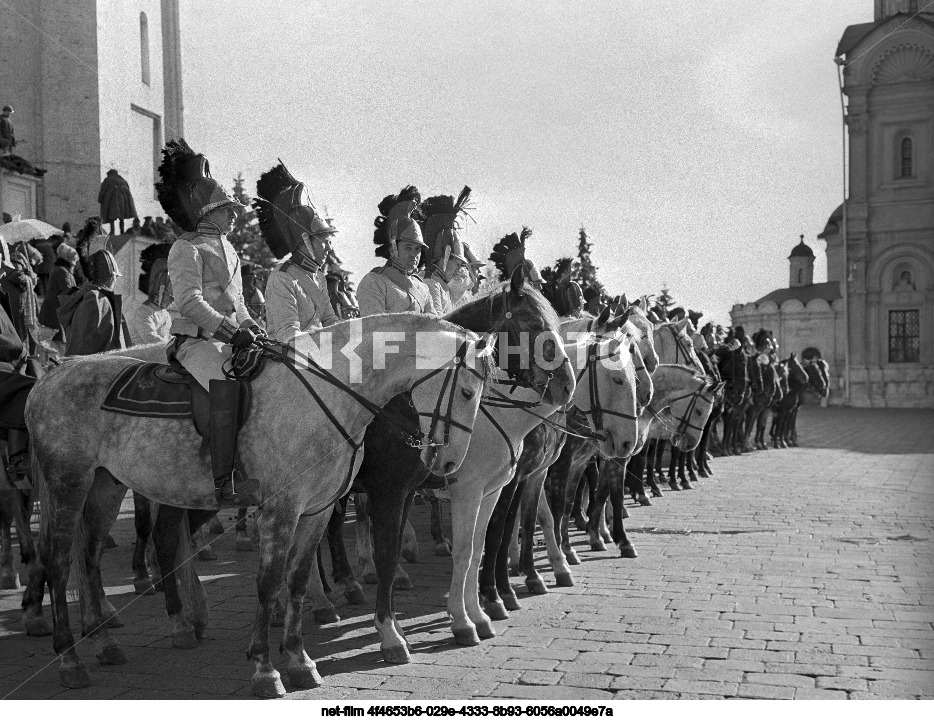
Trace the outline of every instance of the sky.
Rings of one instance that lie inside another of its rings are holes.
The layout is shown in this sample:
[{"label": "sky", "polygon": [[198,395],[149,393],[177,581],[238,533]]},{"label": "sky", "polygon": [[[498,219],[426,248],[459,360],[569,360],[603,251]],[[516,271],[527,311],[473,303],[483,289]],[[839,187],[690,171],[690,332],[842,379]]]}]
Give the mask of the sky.
[{"label": "sky", "polygon": [[802,233],[817,255],[815,282],[826,281],[825,244],[816,237],[841,199],[841,113],[833,51],[846,26],[873,20],[873,0],[790,0],[782,3],[668,2],[437,1],[303,0],[201,0],[181,5],[186,140],[210,159],[213,176],[228,187],[241,171],[252,194],[257,176],[281,160],[309,187],[316,207],[328,209],[341,231],[334,246],[356,281],[381,261],[373,257],[372,230],[379,200],[411,183],[426,197],[471,187],[475,210],[463,236],[484,260],[499,237],[529,225],[528,254],[540,268],[575,253],[582,225],[591,239],[599,277],[610,293],[655,294],[666,284],[677,303],[704,311],[706,319],[726,324],[733,303],[752,301],[788,283],[788,255]]}]

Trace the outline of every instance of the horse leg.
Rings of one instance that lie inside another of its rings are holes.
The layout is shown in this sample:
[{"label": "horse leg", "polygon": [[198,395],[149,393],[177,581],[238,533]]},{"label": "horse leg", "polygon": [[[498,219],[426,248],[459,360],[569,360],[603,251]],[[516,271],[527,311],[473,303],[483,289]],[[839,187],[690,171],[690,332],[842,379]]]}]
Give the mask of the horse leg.
[{"label": "horse leg", "polygon": [[604,507],[609,495],[608,480],[612,463],[606,463],[602,469],[596,484],[596,488],[590,499],[590,503],[587,510],[587,532],[592,551],[606,551],[606,545],[601,533],[601,523],[605,523]]},{"label": "horse leg", "polygon": [[193,550],[197,548],[197,556],[200,561],[213,561],[217,560],[217,555],[209,543],[205,539],[202,529],[198,529],[198,531],[192,534],[192,544]]},{"label": "horse leg", "polygon": [[[263,698],[273,698],[285,695],[285,690],[279,674],[270,658],[269,639],[269,629],[273,605],[284,580],[287,564],[297,546],[295,541],[296,529],[301,520],[297,509],[287,508],[285,502],[272,507],[265,507],[259,519],[260,535],[260,564],[256,580],[258,604],[248,654],[255,668],[251,681],[253,695]],[[307,545],[301,549],[308,557],[309,574],[317,544],[308,548]],[[327,516],[322,516],[320,523],[322,530]],[[301,597],[298,602],[300,613]]]},{"label": "horse leg", "polygon": [[[451,519],[454,545],[452,551],[453,569],[448,601],[448,612],[452,620],[452,632],[458,645],[478,645],[480,641],[479,632],[468,611],[470,591],[467,586],[467,580],[470,563],[473,557],[479,515],[482,502],[482,490],[475,484],[462,485],[456,484],[450,488],[452,508]],[[479,588],[473,588],[475,616],[489,619],[479,606]]]},{"label": "horse leg", "polygon": [[501,492],[497,490],[481,499],[477,511],[477,518],[473,534],[471,551],[463,586],[465,596],[464,600],[467,614],[473,624],[480,639],[488,639],[496,636],[491,620],[480,604],[478,581],[481,560],[483,555],[488,523]]},{"label": "horse leg", "polygon": [[242,552],[248,552],[254,550],[254,544],[248,533],[247,520],[248,508],[239,508],[235,528],[236,533],[235,546],[236,550]]},{"label": "horse leg", "polygon": [[670,457],[668,471],[668,484],[671,489],[677,491],[681,490],[678,484],[676,476],[676,472],[680,456],[680,450],[673,445],[671,446]]},{"label": "horse leg", "polygon": [[[689,490],[693,488],[693,487],[686,477],[686,468],[688,463],[688,459],[692,456],[692,452],[688,451],[681,451],[679,448],[678,453],[677,475],[682,489]],[[694,479],[696,483],[696,477]]]},{"label": "horse leg", "polygon": [[134,491],[133,495],[134,509],[134,520],[136,539],[132,562],[132,569],[134,573],[133,585],[137,595],[149,595],[155,593],[151,575],[151,571],[147,563],[147,554],[153,527],[153,505],[148,498]]},{"label": "horse leg", "polygon": [[654,497],[662,497],[662,493],[657,483],[655,476],[655,461],[657,440],[653,439],[647,442],[644,451],[644,465],[645,479],[646,483],[650,488]]},{"label": "horse leg", "polygon": [[[627,465],[626,484],[630,489],[633,500],[644,506],[650,506],[651,502],[646,495],[643,480],[645,474],[645,470],[648,451],[648,443],[646,443],[638,453],[629,459],[629,463]],[[653,496],[657,497],[662,496],[662,492],[654,483],[654,478],[649,482]]]},{"label": "horse leg", "polygon": [[312,612],[315,622],[322,624],[336,623],[340,621],[340,617],[337,612],[333,603],[328,596],[321,560],[322,547],[319,543],[312,555],[314,563],[309,574],[309,579],[304,588],[303,595],[310,596]]},{"label": "horse leg", "polygon": [[332,562],[332,577],[334,581],[342,590],[348,605],[365,605],[367,601],[362,588],[355,578],[347,554],[343,534],[344,521],[346,516],[346,508],[349,496],[346,496],[336,504],[329,520],[326,533]]},{"label": "horse leg", "polygon": [[354,493],[355,517],[356,551],[359,567],[362,571],[364,582],[370,584],[377,583],[378,577],[374,562],[374,552],[372,542],[372,525],[368,510],[368,495],[363,493]]},{"label": "horse leg", "polygon": [[43,615],[42,605],[47,578],[45,568],[37,550],[31,531],[31,518],[34,504],[32,495],[37,493],[41,477],[38,467],[33,466],[33,491],[29,494],[23,494],[18,503],[13,506],[14,519],[19,543],[22,563],[27,567],[27,580],[21,604],[23,611],[22,619],[28,636],[47,636],[52,634],[52,627],[48,618]]},{"label": "horse leg", "polygon": [[655,448],[655,462],[654,466],[658,479],[659,483],[663,484],[668,481],[664,472],[664,453],[666,442],[662,439],[658,439]]},{"label": "horse leg", "polygon": [[589,501],[592,496],[592,487],[596,485],[596,477],[591,485],[590,473],[596,474],[596,465],[592,460],[585,468],[580,481],[572,492],[570,507],[570,516],[574,523],[577,530],[581,532],[587,532],[587,520],[583,514],[583,499],[586,491]]},{"label": "horse leg", "polygon": [[[545,505],[543,486],[545,475],[545,468],[528,474],[522,491],[520,532],[521,540],[519,556],[519,573],[526,575],[525,585],[532,594],[547,594],[547,589],[542,578],[536,569],[534,562],[534,535],[537,524],[536,518],[539,511],[539,504]],[[552,538],[552,546],[556,545]]]},{"label": "horse leg", "polygon": [[613,511],[612,526],[612,539],[619,549],[621,558],[636,558],[638,554],[629,540],[625,532],[623,521],[626,516],[624,504],[625,496],[623,484],[624,472],[612,472],[608,480],[608,486],[610,497],[610,505]]},{"label": "horse leg", "polygon": [[378,498],[371,498],[373,505],[369,517],[372,530],[372,548],[377,584],[376,610],[374,624],[381,638],[381,651],[385,661],[391,663],[408,663],[410,659],[408,645],[396,622],[393,606],[393,592],[395,571],[399,564],[401,535],[407,503],[405,487],[387,486]]},{"label": "horse leg", "polygon": [[430,522],[431,534],[435,544],[435,555],[442,557],[450,557],[452,549],[452,544],[451,540],[445,537],[443,527],[443,517],[441,503],[440,499],[431,496],[430,501],[431,518]]},{"label": "horse leg", "polygon": [[211,520],[209,524],[209,533],[216,535],[220,535],[224,533],[224,527],[219,515],[215,515]]},{"label": "horse leg", "polygon": [[[12,541],[11,529],[13,524],[13,504],[18,501],[15,490],[0,491],[0,590],[13,590],[19,587],[18,578],[13,564]],[[0,475],[4,471],[0,469]]]},{"label": "horse leg", "polygon": [[[301,689],[307,689],[319,687],[322,681],[315,664],[305,651],[302,633],[302,606],[308,584],[317,576],[320,586],[320,574],[316,561],[326,526],[333,514],[325,512],[310,516],[301,516],[298,521],[293,542],[288,557],[286,574],[288,593],[285,616],[285,630],[283,634],[282,652],[286,660],[286,671],[291,685]],[[270,690],[279,695],[275,684],[262,686],[262,690]]]},{"label": "horse leg", "polygon": [[500,537],[499,549],[496,556],[495,574],[497,591],[507,611],[519,611],[522,607],[510,582],[509,575],[509,560],[511,549],[511,541],[515,537],[513,532],[515,528],[522,497],[523,482],[518,480],[518,486],[512,497]]},{"label": "horse leg", "polygon": [[[53,650],[60,658],[60,684],[68,688],[83,688],[91,684],[85,667],[76,651],[68,611],[67,585],[77,527],[88,489],[91,472],[87,471],[85,479],[72,473],[48,474],[48,500],[43,502],[42,534],[39,548],[42,565],[46,571],[50,592],[50,602],[53,624]],[[80,548],[79,553],[83,556],[85,549]]]},{"label": "horse leg", "polygon": [[[411,523],[407,521],[403,529],[400,551],[402,558],[410,563],[418,563],[418,545],[417,536],[414,528]],[[440,519],[441,514],[440,503],[438,511]]]},{"label": "horse leg", "polygon": [[[201,583],[195,565],[189,562],[182,565],[183,571],[180,577],[191,609],[189,616],[196,639],[202,639],[209,622],[209,612],[206,591]],[[180,549],[191,548],[191,537],[213,518],[216,517],[217,512],[212,510],[189,509],[187,513],[188,520],[187,527],[183,521],[180,527],[183,534],[179,545]]]},{"label": "horse leg", "polygon": [[171,624],[171,642],[173,647],[185,649],[194,648],[197,644],[194,627],[184,612],[179,590],[180,564],[191,562],[191,545],[180,543],[181,536],[185,535],[187,539],[190,534],[183,534],[181,526],[184,517],[185,509],[160,504],[155,519],[152,535],[162,579],[166,612]]},{"label": "horse leg", "polygon": [[[546,494],[542,493],[537,510],[537,522],[541,526],[546,548],[546,554],[552,567],[555,577],[556,585],[560,587],[569,587],[574,586],[574,580],[569,563],[561,547],[559,531],[557,527],[559,519],[556,519],[551,504],[546,502]],[[544,473],[548,474],[548,469],[544,469]]]}]

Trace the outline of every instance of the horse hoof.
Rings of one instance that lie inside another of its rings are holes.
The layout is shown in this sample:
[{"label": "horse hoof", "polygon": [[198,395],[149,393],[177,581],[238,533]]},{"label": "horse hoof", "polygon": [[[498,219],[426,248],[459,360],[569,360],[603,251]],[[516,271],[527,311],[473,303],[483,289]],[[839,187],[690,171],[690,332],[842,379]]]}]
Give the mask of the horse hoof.
[{"label": "horse hoof", "polygon": [[236,551],[243,552],[248,552],[254,550],[254,547],[250,538],[246,537],[236,537],[235,547]]},{"label": "horse hoof", "polygon": [[127,663],[127,659],[123,650],[118,646],[108,646],[101,649],[96,653],[96,657],[102,665],[123,665]]},{"label": "horse hoof", "polygon": [[488,601],[483,603],[484,610],[492,620],[505,620],[510,617],[503,601],[499,598],[495,601]]},{"label": "horse hoof", "polygon": [[450,557],[452,554],[452,548],[450,542],[445,540],[440,542],[436,543],[434,551],[435,556],[442,557]]},{"label": "horse hoof", "polygon": [[685,480],[681,482],[681,488],[684,490],[692,490],[693,488],[689,481]]},{"label": "horse hoof", "polygon": [[400,550],[400,554],[404,560],[410,563],[418,563],[417,554],[417,549],[407,548],[403,548]]},{"label": "horse hoof", "polygon": [[669,488],[674,491],[679,491],[681,490],[677,482],[673,481],[672,481],[668,483]]},{"label": "horse hoof", "polygon": [[621,506],[621,517],[622,519],[626,519],[630,517],[628,511],[625,506]]},{"label": "horse hoof", "polygon": [[574,587],[574,582],[572,574],[568,572],[556,572],[555,577],[556,585],[560,587]]},{"label": "horse hoof", "polygon": [[620,546],[620,556],[623,558],[628,558],[632,559],[637,557],[637,553],[633,546],[630,544],[626,545]]},{"label": "horse hoof", "polygon": [[204,635],[207,625],[203,623],[192,621],[193,629],[196,639],[200,640],[203,639]]},{"label": "horse hoof", "polygon": [[483,620],[475,624],[478,635],[480,639],[490,639],[496,637],[496,632],[490,621]]},{"label": "horse hoof", "polygon": [[591,542],[590,546],[592,551],[606,551],[606,546],[605,542],[601,539]]},{"label": "horse hoof", "polygon": [[573,565],[580,565],[581,562],[579,556],[573,548],[569,548],[564,554],[568,564]]},{"label": "horse hoof", "polygon": [[322,683],[322,679],[315,666],[298,666],[286,669],[290,685],[299,689],[311,689],[319,687]]},{"label": "horse hoof", "polygon": [[255,677],[251,681],[251,689],[254,696],[260,698],[279,698],[286,695],[286,690],[277,671],[273,674]]},{"label": "horse hoof", "polygon": [[133,584],[136,595],[154,595],[156,592],[151,579],[147,577],[148,578],[134,579]]},{"label": "horse hoof", "polygon": [[507,611],[517,611],[522,609],[522,606],[515,594],[510,592],[511,593],[501,593],[500,597]]},{"label": "horse hoof", "polygon": [[210,546],[206,546],[198,551],[198,559],[202,561],[213,561],[217,560],[217,554]]},{"label": "horse hoof", "polygon": [[365,583],[374,585],[378,583],[378,578],[375,571],[368,571],[364,573],[363,578]]},{"label": "horse hoof", "polygon": [[526,580],[527,590],[531,593],[537,595],[543,595],[548,593],[547,588],[541,579]]},{"label": "horse hoof", "polygon": [[663,497],[663,493],[662,492],[658,487],[651,488],[652,492],[652,496],[658,498]]},{"label": "horse hoof", "polygon": [[172,633],[172,647],[180,649],[192,649],[198,647],[198,642],[193,629],[188,629],[177,631]]},{"label": "horse hoof", "polygon": [[84,688],[90,686],[90,679],[86,669],[83,665],[74,667],[60,669],[60,683],[63,687],[73,689]]},{"label": "horse hoof", "polygon": [[338,623],[341,619],[334,608],[313,609],[313,617],[315,621],[320,624]]},{"label": "horse hoof", "polygon": [[520,569],[518,564],[509,564],[508,571],[510,576],[520,576]]},{"label": "horse hoof", "polygon": [[112,629],[116,629],[121,628],[125,625],[116,613],[110,616],[106,619],[104,624],[105,628]]},{"label": "horse hoof", "polygon": [[700,468],[699,471],[699,477],[702,479],[706,479],[709,477],[706,471],[702,468]]},{"label": "horse hoof", "polygon": [[368,602],[363,590],[359,586],[355,586],[347,589],[344,593],[345,599],[349,605],[366,605]]},{"label": "horse hoof", "polygon": [[38,617],[36,618],[24,619],[24,623],[27,635],[33,637],[40,637],[52,635],[52,628],[48,620],[43,617]]},{"label": "horse hoof", "polygon": [[18,575],[14,572],[0,576],[0,590],[15,590],[19,588]]},{"label": "horse hoof", "polygon": [[411,657],[407,645],[395,646],[381,648],[382,655],[385,662],[393,664],[406,664],[411,662]]},{"label": "horse hoof", "polygon": [[408,575],[402,575],[394,579],[393,586],[393,590],[412,590],[414,587],[412,581]]},{"label": "horse hoof", "polygon": [[640,494],[636,499],[639,504],[643,506],[651,506],[652,504],[649,498],[644,494]]},{"label": "horse hoof", "polygon": [[467,628],[461,629],[452,628],[452,632],[457,645],[468,646],[476,646],[480,644],[480,638],[476,629],[472,626]]}]

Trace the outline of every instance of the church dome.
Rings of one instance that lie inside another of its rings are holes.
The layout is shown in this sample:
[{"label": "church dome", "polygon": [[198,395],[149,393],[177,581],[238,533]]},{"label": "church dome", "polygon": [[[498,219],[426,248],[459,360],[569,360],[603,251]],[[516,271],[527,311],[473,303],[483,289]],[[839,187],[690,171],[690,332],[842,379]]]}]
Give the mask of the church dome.
[{"label": "church dome", "polygon": [[802,239],[792,250],[789,258],[796,257],[807,257],[814,258],[814,252]]}]

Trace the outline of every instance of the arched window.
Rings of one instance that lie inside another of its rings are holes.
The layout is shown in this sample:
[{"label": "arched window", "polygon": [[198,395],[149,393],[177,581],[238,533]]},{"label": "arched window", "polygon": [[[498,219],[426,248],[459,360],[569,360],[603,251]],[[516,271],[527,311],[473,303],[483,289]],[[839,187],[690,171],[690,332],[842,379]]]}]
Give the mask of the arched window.
[{"label": "arched window", "polygon": [[797,280],[798,284],[803,284],[803,269],[798,268],[798,271],[797,276]]},{"label": "arched window", "polygon": [[150,57],[149,38],[148,19],[145,13],[141,11],[140,16],[140,42],[141,64],[141,79],[144,84],[150,85]]},{"label": "arched window", "polygon": [[912,162],[912,139],[908,137],[901,139],[900,148],[900,178],[911,178],[913,173]]}]

